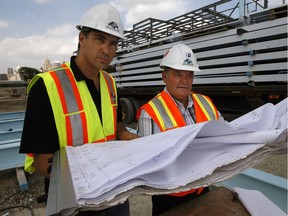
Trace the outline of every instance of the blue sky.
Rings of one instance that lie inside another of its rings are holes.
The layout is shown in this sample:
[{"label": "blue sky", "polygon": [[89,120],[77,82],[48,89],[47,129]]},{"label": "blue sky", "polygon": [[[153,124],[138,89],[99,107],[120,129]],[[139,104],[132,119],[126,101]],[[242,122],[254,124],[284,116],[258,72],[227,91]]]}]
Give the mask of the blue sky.
[{"label": "blue sky", "polygon": [[[7,68],[10,67],[14,69],[18,66],[22,66],[33,67],[39,69],[43,64],[47,56],[51,62],[58,61],[69,61],[70,57],[77,46],[78,36],[78,32],[75,27],[86,10],[98,3],[103,2],[112,3],[120,12],[126,30],[134,24],[147,18],[151,17],[166,20],[200,8],[217,1],[209,0],[119,0],[110,1],[100,0],[5,0],[0,0],[0,73],[7,73]],[[272,6],[281,4],[284,0],[270,0],[269,3]],[[231,5],[235,5],[238,1],[232,0]]]}]

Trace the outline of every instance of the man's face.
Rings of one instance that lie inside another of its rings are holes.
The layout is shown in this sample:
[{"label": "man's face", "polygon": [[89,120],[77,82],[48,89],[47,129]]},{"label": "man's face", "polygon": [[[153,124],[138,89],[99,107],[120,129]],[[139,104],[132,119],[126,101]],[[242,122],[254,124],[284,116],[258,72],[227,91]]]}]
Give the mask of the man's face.
[{"label": "man's face", "polygon": [[167,68],[166,70],[162,72],[162,78],[164,82],[169,93],[178,100],[183,103],[187,100],[187,96],[191,93],[193,82],[194,76],[194,72],[191,71],[177,70],[171,68]]},{"label": "man's face", "polygon": [[90,31],[86,36],[82,33],[80,33],[79,38],[80,45],[81,47],[81,51],[84,56],[86,64],[91,67],[101,69],[105,68],[110,64],[114,57],[117,49],[117,46],[119,39],[115,36],[99,31]]}]

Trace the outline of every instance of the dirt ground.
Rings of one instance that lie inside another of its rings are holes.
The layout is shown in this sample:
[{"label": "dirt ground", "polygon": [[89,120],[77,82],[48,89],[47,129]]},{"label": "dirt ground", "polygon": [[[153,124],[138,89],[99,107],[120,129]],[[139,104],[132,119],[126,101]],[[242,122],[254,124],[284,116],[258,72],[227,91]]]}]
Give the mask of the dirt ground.
[{"label": "dirt ground", "polygon": [[[27,182],[28,180],[29,190],[21,192],[17,181],[15,169],[0,172],[0,216],[28,216],[32,215],[41,216],[45,216],[45,205],[42,203],[37,203],[37,197],[44,194],[43,178],[37,174],[30,175],[26,174]],[[19,96],[12,96],[12,90],[8,88],[0,88],[0,112],[11,112],[25,110],[26,106],[26,99],[25,88],[18,88]],[[266,159],[261,163],[254,167],[255,168],[287,179],[287,154],[283,155],[277,155]],[[149,196],[133,196],[129,199],[130,203],[131,216],[151,216],[151,201]]]}]

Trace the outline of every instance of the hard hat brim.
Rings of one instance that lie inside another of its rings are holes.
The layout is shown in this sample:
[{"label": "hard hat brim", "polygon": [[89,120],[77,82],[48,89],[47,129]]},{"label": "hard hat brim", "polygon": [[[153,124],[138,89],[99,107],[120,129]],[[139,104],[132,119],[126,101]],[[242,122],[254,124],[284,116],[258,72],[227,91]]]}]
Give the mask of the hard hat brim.
[{"label": "hard hat brim", "polygon": [[172,65],[167,65],[163,66],[165,65],[160,65],[160,68],[165,69],[163,68],[167,67],[177,70],[182,70],[194,72],[201,72],[201,70],[197,67],[190,66],[184,65],[181,66],[177,65],[178,66]]},{"label": "hard hat brim", "polygon": [[108,29],[93,28],[88,26],[78,25],[76,25],[76,28],[80,31],[87,31],[88,29],[90,30],[94,30],[103,32],[108,34],[113,35],[121,39],[124,39],[124,35],[123,37],[122,34],[116,32]]}]

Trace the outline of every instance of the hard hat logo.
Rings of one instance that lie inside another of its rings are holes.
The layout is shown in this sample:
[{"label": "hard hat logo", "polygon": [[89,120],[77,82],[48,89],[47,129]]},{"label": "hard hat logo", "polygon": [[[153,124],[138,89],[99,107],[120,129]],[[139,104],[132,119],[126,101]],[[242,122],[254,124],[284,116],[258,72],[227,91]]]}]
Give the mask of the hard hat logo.
[{"label": "hard hat logo", "polygon": [[183,65],[192,66],[194,66],[192,60],[190,59],[186,59],[183,63]]},{"label": "hard hat logo", "polygon": [[119,27],[118,27],[117,23],[112,21],[113,22],[108,23],[107,27],[106,28],[119,33],[120,31]]}]

